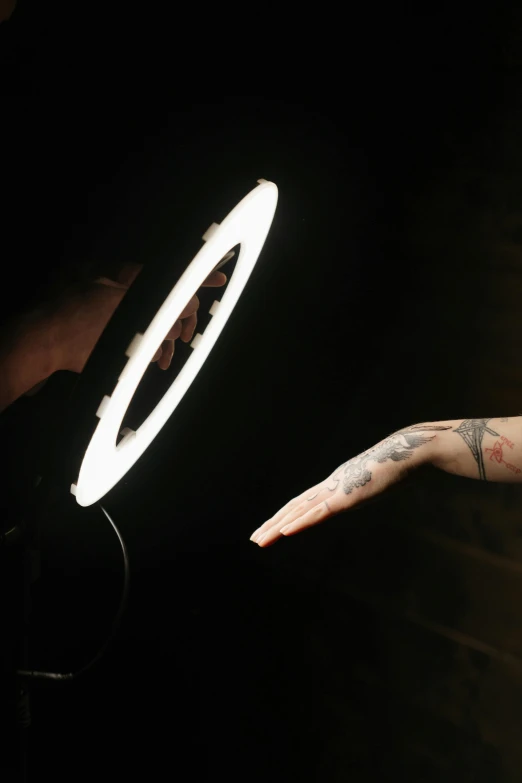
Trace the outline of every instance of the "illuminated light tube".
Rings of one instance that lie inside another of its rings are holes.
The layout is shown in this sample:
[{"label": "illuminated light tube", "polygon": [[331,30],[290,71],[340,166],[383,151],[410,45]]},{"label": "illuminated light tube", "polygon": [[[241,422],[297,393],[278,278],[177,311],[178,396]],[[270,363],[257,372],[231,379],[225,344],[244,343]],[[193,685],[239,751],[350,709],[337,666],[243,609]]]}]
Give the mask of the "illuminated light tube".
[{"label": "illuminated light tube", "polygon": [[[80,506],[88,506],[98,501],[117,484],[145,451],[175,410],[210,353],[240,296],[259,257],[271,225],[277,205],[278,191],[274,183],[258,179],[259,185],[244,197],[220,224],[213,224],[204,236],[204,244],[170,292],[143,335],[135,335],[127,350],[128,361],[113,391],[102,399],[96,415],[100,419],[87,448],[81,465],[77,482],[71,485],[71,491]],[[212,318],[202,335],[196,335],[191,344],[193,351],[166,393],[146,419],[136,431],[127,431],[124,438],[117,444],[122,422],[134,394],[157,349],[191,298],[222,259],[235,245],[240,245],[239,256],[233,273],[219,303],[214,303],[211,309]]]}]

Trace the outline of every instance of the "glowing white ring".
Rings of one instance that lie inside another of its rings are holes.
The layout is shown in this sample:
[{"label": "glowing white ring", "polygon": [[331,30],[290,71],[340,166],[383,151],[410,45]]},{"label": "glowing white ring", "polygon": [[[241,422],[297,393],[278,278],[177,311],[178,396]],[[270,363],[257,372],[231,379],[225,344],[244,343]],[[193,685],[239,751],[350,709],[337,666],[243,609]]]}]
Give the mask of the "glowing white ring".
[{"label": "glowing white ring", "polygon": [[[100,420],[85,453],[76,485],[72,485],[71,490],[80,506],[89,506],[105,495],[127,472],[144,452],[172,414],[202,366],[226,323],[246,284],[261,251],[272,222],[277,203],[278,193],[276,184],[260,180],[260,184],[245,197],[214,230],[205,236],[205,243],[177,282],[141,338],[129,348],[130,357],[110,397],[105,397],[98,413]],[[137,431],[116,444],[124,416],[139,383],[158,347],[193,295],[227,252],[238,244],[241,250],[232,276],[210,322],[202,335],[196,335],[193,342],[194,350],[166,393]]]}]

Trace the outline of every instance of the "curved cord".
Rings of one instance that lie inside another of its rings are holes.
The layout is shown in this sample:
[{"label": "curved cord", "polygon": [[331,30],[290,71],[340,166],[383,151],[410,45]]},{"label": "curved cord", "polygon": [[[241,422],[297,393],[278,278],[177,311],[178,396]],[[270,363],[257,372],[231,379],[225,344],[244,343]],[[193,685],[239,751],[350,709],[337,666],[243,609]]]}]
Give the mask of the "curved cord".
[{"label": "curved cord", "polygon": [[17,674],[23,677],[33,679],[60,681],[70,681],[77,678],[95,665],[100,660],[115,637],[121,621],[126,605],[129,591],[130,579],[130,574],[128,554],[124,541],[119,531],[114,522],[104,507],[100,503],[100,508],[107,518],[112,526],[119,540],[122,549],[124,562],[124,578],[122,594],[119,607],[113,622],[111,632],[104,644],[93,659],[76,672],[70,673],[58,673],[34,671],[18,670]]}]

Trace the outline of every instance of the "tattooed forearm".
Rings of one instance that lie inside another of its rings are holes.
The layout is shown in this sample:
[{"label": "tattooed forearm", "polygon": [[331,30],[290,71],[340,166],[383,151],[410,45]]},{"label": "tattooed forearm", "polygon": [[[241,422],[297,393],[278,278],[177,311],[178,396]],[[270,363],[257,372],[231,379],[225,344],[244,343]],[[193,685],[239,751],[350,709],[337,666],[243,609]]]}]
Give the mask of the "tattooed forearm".
[{"label": "tattooed forearm", "polygon": [[479,478],[486,481],[486,477],[482,447],[482,442],[485,432],[498,437],[499,433],[488,427],[487,425],[491,418],[487,418],[463,420],[461,424],[454,431],[462,437],[470,449],[477,464],[479,472]]},{"label": "tattooed forearm", "polygon": [[[432,465],[453,474],[484,481],[503,482],[522,482],[522,415],[510,417],[466,419],[458,419],[447,422],[452,425],[452,435],[441,440],[434,446],[430,460]],[[453,438],[453,433],[458,434],[457,438]]]},{"label": "tattooed forearm", "polygon": [[[522,482],[522,415],[517,417],[470,419],[465,420],[459,419],[437,423],[416,424],[392,433],[381,442],[338,467],[327,480],[321,483],[317,492],[306,499],[310,501],[325,493],[332,496],[341,486],[345,494],[349,495],[356,489],[364,486],[372,480],[372,463],[407,462],[418,448],[434,440],[437,432],[450,431],[451,435],[440,437],[419,456],[421,461],[425,461],[438,468],[457,475],[484,480],[508,482]],[[485,445],[489,448],[483,448],[483,440],[486,434],[493,436]],[[413,467],[420,461],[416,457],[412,462]],[[453,432],[460,437],[454,439]]]}]

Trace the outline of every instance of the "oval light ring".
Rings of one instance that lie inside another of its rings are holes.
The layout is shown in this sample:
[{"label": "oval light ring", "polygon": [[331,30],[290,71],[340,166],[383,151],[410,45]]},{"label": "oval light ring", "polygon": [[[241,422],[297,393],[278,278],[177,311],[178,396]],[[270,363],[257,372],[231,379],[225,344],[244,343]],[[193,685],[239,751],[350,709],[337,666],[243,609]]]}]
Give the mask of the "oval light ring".
[{"label": "oval light ring", "polygon": [[[217,340],[241,294],[257,261],[271,226],[277,205],[278,191],[274,183],[259,179],[259,185],[245,196],[219,225],[214,224],[204,237],[205,242],[166,298],[143,335],[136,336],[127,350],[128,360],[113,391],[102,400],[97,414],[100,419],[87,448],[80,469],[78,481],[70,487],[79,505],[88,506],[98,501],[115,486],[145,451],[175,410],[201,368]],[[126,435],[117,446],[117,439],[123,419],[134,394],[158,347],[193,295],[227,252],[239,244],[240,249],[235,268],[220,302],[215,302],[211,309],[212,317],[203,334],[196,334],[192,342],[193,352],[165,394],[138,429]]]}]

